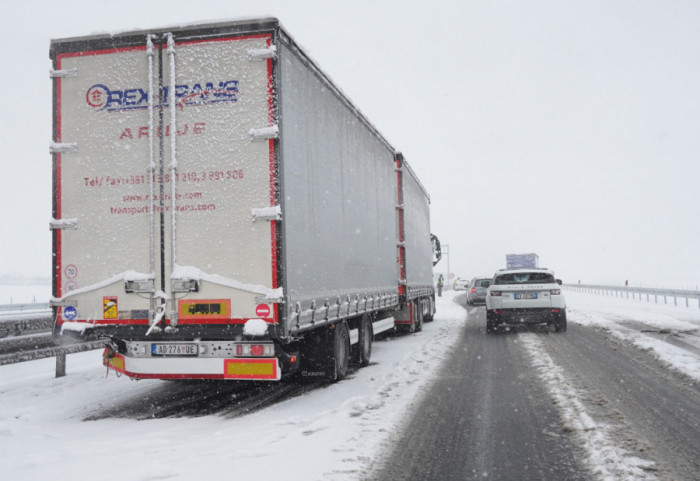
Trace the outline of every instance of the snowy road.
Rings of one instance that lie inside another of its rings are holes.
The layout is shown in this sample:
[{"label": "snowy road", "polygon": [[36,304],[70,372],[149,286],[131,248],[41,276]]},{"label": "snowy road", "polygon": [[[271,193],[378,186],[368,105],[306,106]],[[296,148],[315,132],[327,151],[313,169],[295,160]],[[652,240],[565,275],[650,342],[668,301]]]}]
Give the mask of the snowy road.
[{"label": "snowy road", "polygon": [[[550,480],[589,480],[580,464],[575,439],[563,430],[558,414],[519,340],[520,335],[485,335],[485,311],[483,307],[471,307],[466,327],[450,357],[413,411],[411,422],[405,429],[391,456],[374,478],[378,481],[421,480],[443,480],[447,481],[492,479],[529,481]],[[458,300],[464,301],[464,296],[458,296]]]},{"label": "snowy road", "polygon": [[[692,377],[697,367],[696,330],[692,327],[700,317],[697,311],[674,311],[664,307],[619,302],[615,306],[603,298],[571,296],[570,305],[588,305],[584,310],[569,308],[570,325],[567,334],[546,334],[532,330],[496,335],[485,335],[485,308],[469,308],[468,324],[447,362],[414,408],[411,422],[383,460],[376,461],[375,480],[431,479],[452,480],[481,479],[558,480],[565,479],[642,480],[695,480],[700,469],[700,387]],[[675,328],[684,328],[684,334],[672,333]],[[668,333],[660,338],[659,331]]]},{"label": "snowy road", "polygon": [[[438,300],[438,316],[418,334],[387,337],[375,343],[371,366],[354,371],[349,379],[332,385],[279,383],[252,388],[243,384],[185,384],[106,377],[97,351],[68,357],[68,377],[54,380],[52,358],[0,367],[0,479],[75,480],[105,472],[127,480],[183,479],[231,479],[231,475],[266,480],[319,480],[396,479],[411,459],[423,459],[427,470],[440,470],[441,479],[505,479],[517,472],[517,479],[694,479],[700,452],[700,366],[699,345],[700,309],[662,306],[567,292],[570,327],[566,334],[521,333],[487,337],[483,330],[483,307],[464,309],[463,296],[450,292]],[[426,418],[426,437],[431,425],[444,426],[435,442],[402,439],[405,427]],[[395,448],[401,454],[390,471],[382,471]],[[451,399],[462,404],[443,413],[439,409]],[[437,395],[442,402],[420,407],[432,395]]]}]

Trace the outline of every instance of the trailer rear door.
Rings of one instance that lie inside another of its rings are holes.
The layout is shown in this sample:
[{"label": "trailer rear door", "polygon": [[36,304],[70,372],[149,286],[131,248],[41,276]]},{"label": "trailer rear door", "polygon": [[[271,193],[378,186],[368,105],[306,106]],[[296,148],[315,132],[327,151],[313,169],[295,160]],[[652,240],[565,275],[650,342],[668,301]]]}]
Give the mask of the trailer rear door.
[{"label": "trailer rear door", "polygon": [[80,321],[114,325],[146,325],[156,320],[181,326],[242,323],[253,317],[277,321],[277,251],[275,161],[272,44],[272,33],[223,34],[218,30],[211,32],[186,31],[125,36],[108,36],[52,43],[55,82],[54,87],[54,297],[59,298],[57,322]]}]

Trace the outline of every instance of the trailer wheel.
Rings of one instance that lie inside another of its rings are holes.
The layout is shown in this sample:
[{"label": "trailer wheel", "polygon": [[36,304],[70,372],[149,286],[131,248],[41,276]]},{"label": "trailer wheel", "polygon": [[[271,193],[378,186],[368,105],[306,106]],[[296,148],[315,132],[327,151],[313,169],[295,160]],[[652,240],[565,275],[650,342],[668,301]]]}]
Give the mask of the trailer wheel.
[{"label": "trailer wheel", "polygon": [[414,319],[413,319],[415,327],[415,332],[419,332],[422,331],[424,318],[423,311],[423,307],[422,302],[415,303],[414,312]]},{"label": "trailer wheel", "polygon": [[423,319],[424,322],[432,322],[434,319],[434,311],[435,313],[434,305],[435,305],[434,301],[434,297],[430,297],[432,298],[427,298],[425,302],[426,302],[428,310],[428,314],[424,314]]},{"label": "trailer wheel", "polygon": [[353,362],[361,366],[365,366],[369,364],[371,355],[373,339],[374,340],[372,324],[368,315],[363,315],[358,326],[358,341],[353,350]]},{"label": "trailer wheel", "polygon": [[351,348],[348,328],[345,322],[340,322],[335,325],[334,336],[333,356],[330,360],[332,364],[330,369],[331,377],[329,380],[334,381],[345,379],[347,374]]}]

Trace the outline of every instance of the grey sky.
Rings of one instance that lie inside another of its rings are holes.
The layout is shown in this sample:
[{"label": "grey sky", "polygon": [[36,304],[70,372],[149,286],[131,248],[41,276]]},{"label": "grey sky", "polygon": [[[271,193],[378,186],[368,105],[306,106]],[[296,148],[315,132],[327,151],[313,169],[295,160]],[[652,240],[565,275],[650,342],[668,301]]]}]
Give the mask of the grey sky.
[{"label": "grey sky", "polygon": [[275,16],[411,164],[432,196],[432,229],[450,248],[450,268],[458,277],[489,275],[504,265],[506,252],[535,252],[566,281],[660,285],[694,288],[700,283],[699,177],[700,166],[700,3],[693,0],[482,1],[464,0],[429,2],[386,0],[340,2],[324,0],[184,1],[27,1],[15,4],[12,13],[0,18],[3,105],[0,111],[0,195],[2,224],[0,274],[50,275],[51,160],[47,150],[51,135],[51,87],[48,52],[50,38],[253,16]]}]

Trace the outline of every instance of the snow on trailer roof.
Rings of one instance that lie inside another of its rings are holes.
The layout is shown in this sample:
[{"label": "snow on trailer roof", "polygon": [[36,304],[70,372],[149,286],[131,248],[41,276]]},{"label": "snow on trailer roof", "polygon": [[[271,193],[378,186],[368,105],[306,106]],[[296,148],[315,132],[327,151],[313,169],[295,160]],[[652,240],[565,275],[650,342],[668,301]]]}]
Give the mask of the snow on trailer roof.
[{"label": "snow on trailer roof", "polygon": [[[54,49],[54,45],[58,46],[72,44],[91,43],[106,41],[116,46],[128,46],[121,43],[127,41],[132,42],[138,39],[139,45],[143,44],[143,38],[149,34],[179,33],[187,35],[193,35],[200,38],[204,30],[211,32],[210,37],[228,33],[244,33],[248,31],[260,31],[271,30],[282,26],[276,17],[250,17],[225,20],[200,21],[195,23],[164,26],[144,29],[125,30],[116,32],[93,33],[88,35],[51,39],[52,53]],[[74,46],[66,51],[76,50]]]}]

